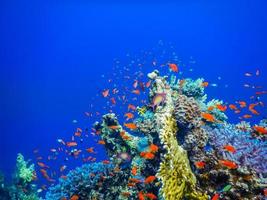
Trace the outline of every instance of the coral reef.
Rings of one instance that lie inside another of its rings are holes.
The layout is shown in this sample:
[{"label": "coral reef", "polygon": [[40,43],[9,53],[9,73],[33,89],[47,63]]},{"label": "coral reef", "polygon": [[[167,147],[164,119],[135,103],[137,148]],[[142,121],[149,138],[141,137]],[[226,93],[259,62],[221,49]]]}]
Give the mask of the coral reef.
[{"label": "coral reef", "polygon": [[[121,125],[115,113],[104,114],[101,121],[94,124],[94,128],[106,150],[109,160],[97,163],[87,164],[70,171],[65,178],[60,178],[58,185],[51,186],[46,194],[46,200],[73,199],[76,195],[82,200],[94,200],[99,199],[112,200],[116,199],[121,200],[151,200],[155,199],[164,200],[205,200],[210,199],[239,200],[264,199],[264,190],[267,186],[266,136],[255,129],[259,126],[266,130],[266,120],[262,120],[256,128],[245,121],[235,125],[227,123],[227,118],[223,101],[214,99],[207,102],[207,96],[204,91],[207,84],[203,79],[194,80],[190,79],[177,80],[174,75],[170,79],[160,76],[159,71],[155,70],[147,75],[151,84],[147,104],[137,108],[138,117],[130,123]],[[1,178],[0,194],[8,191],[9,199],[37,199],[36,188],[33,182],[35,178],[34,167],[24,160],[23,156],[19,153],[17,161],[16,183],[7,190]],[[25,188],[26,192],[19,188]]]}]

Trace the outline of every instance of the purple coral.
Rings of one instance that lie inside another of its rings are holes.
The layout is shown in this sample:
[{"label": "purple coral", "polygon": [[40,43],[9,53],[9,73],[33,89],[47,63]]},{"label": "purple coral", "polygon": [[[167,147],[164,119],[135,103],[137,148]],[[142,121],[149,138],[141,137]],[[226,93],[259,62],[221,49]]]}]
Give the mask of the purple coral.
[{"label": "purple coral", "polygon": [[[267,174],[267,156],[266,158],[267,152],[267,145],[266,141],[263,141],[253,137],[250,132],[242,132],[233,126],[231,125],[225,125],[220,128],[214,129],[208,131],[210,140],[210,143],[214,146],[221,156],[225,159],[231,160],[242,166],[248,167],[254,170],[260,174]],[[222,148],[226,145],[232,145],[237,149],[236,153],[229,153]]]}]

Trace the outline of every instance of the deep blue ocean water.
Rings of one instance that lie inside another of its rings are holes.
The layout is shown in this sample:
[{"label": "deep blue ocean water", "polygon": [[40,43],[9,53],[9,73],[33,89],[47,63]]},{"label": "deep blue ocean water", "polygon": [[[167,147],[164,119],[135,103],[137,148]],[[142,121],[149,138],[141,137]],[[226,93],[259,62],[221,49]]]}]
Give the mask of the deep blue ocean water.
[{"label": "deep blue ocean water", "polygon": [[[120,1],[99,1],[95,3],[88,1],[37,1],[33,2],[14,0],[1,0],[0,5],[0,117],[0,170],[10,175],[14,169],[17,152],[22,152],[26,157],[34,160],[33,149],[39,149],[41,155],[46,155],[50,148],[57,144],[57,139],[69,137],[77,126],[83,127],[90,126],[93,119],[89,121],[85,118],[83,113],[93,104],[95,110],[101,110],[102,102],[92,99],[107,86],[102,75],[108,76],[111,72],[114,58],[127,59],[127,54],[139,53],[143,50],[151,50],[161,41],[172,44],[175,48],[177,55],[183,59],[187,60],[192,56],[196,62],[193,72],[186,74],[193,78],[203,77],[211,83],[218,83],[218,87],[207,88],[209,96],[231,102],[243,99],[247,100],[252,94],[241,85],[247,82],[267,87],[267,61],[266,57],[267,49],[267,4],[265,0],[247,1],[164,1],[160,2],[144,1],[132,1],[127,3]],[[257,79],[253,77],[248,80],[243,74],[249,71],[254,73],[259,68],[261,75]],[[98,159],[106,158],[102,149],[98,147]],[[255,118],[256,122],[267,114],[265,106],[260,117]],[[70,168],[79,164],[69,160],[67,164]],[[239,119],[234,115],[229,114],[231,121],[235,122]],[[88,141],[88,146],[96,144],[93,139]],[[79,121],[74,125],[73,120]]]}]

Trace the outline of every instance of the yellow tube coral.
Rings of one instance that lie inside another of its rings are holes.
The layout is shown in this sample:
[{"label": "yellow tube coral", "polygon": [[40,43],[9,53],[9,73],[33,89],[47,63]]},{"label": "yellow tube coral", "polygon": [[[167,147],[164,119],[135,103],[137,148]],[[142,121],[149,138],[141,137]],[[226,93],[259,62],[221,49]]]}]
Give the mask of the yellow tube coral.
[{"label": "yellow tube coral", "polygon": [[178,128],[175,120],[171,117],[166,117],[166,119],[161,130],[160,134],[160,138],[164,148],[167,151],[164,156],[157,174],[157,177],[161,180],[162,184],[160,191],[161,196],[166,200],[180,200],[185,197],[191,200],[204,200],[209,199],[207,195],[196,191],[196,179],[190,167],[189,161],[187,156],[187,152],[179,145],[176,139],[176,135]]}]

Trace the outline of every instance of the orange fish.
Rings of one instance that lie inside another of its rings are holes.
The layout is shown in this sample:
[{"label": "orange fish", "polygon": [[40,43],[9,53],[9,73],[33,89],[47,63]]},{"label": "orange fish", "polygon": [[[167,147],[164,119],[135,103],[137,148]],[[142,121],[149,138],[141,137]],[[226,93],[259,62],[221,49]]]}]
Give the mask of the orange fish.
[{"label": "orange fish", "polygon": [[110,100],[113,105],[116,104],[116,101],[114,97],[113,96]]},{"label": "orange fish", "polygon": [[216,193],[212,198],[211,200],[219,200],[220,196],[220,194]]},{"label": "orange fish", "polygon": [[156,200],[157,198],[157,196],[152,193],[146,193],[145,196],[151,200]]},{"label": "orange fish", "polygon": [[149,81],[146,83],[146,87],[149,88],[151,84],[151,81]]},{"label": "orange fish", "polygon": [[111,126],[109,126],[107,127],[113,130],[117,130],[119,127],[120,126],[113,125]]},{"label": "orange fish", "polygon": [[102,163],[105,164],[109,164],[111,162],[108,160],[103,160]]},{"label": "orange fish", "polygon": [[237,109],[236,105],[232,104],[230,104],[229,107],[231,110],[237,110]]},{"label": "orange fish", "polygon": [[216,106],[218,110],[223,111],[221,112],[225,112],[227,108],[227,106],[224,106],[219,104],[219,105]]},{"label": "orange fish", "polygon": [[81,135],[81,132],[75,132],[75,134],[74,135],[78,137],[82,136]]},{"label": "orange fish", "polygon": [[121,194],[125,197],[128,197],[132,194],[129,192],[122,192]]},{"label": "orange fish", "polygon": [[135,111],[136,109],[136,107],[134,105],[130,104],[128,106],[128,110],[132,110]]},{"label": "orange fish", "polygon": [[69,147],[72,147],[77,146],[77,142],[68,142],[65,144]]},{"label": "orange fish", "polygon": [[137,94],[135,95],[140,95],[140,90],[133,90],[132,93]]},{"label": "orange fish", "polygon": [[209,83],[207,82],[203,82],[202,85],[202,87],[208,87]]},{"label": "orange fish", "polygon": [[210,107],[209,106],[207,110],[210,111],[214,110],[214,108],[215,107],[211,106]]},{"label": "orange fish", "polygon": [[244,115],[241,117],[247,119],[252,118],[252,115],[251,115],[245,114],[247,115]]},{"label": "orange fish", "polygon": [[127,113],[123,116],[127,117],[127,119],[131,119],[135,117],[134,116],[132,113]]},{"label": "orange fish", "polygon": [[228,168],[229,169],[236,169],[238,166],[235,162],[227,160],[219,160],[219,163],[224,166]]},{"label": "orange fish", "polygon": [[267,129],[265,127],[259,126],[255,126],[252,128],[255,128],[253,129],[259,133],[263,134],[267,134]]},{"label": "orange fish", "polygon": [[63,172],[67,167],[68,166],[64,165],[60,167],[60,172]]},{"label": "orange fish", "polygon": [[137,168],[138,167],[134,166],[131,171],[131,172],[135,177],[137,173]]},{"label": "orange fish", "polygon": [[225,150],[231,153],[235,153],[236,151],[236,149],[231,145],[226,145],[222,148]]},{"label": "orange fish", "polygon": [[148,184],[153,182],[156,178],[155,176],[148,176],[144,181],[145,184]]},{"label": "orange fish", "polygon": [[206,163],[202,161],[198,161],[194,163],[197,168],[199,169],[203,169],[205,167]]},{"label": "orange fish", "polygon": [[206,121],[211,122],[215,122],[215,118],[212,114],[206,113],[202,113],[201,116],[202,114],[202,119],[203,117]]},{"label": "orange fish", "polygon": [[155,155],[153,153],[147,152],[141,152],[140,155],[142,157],[149,160],[154,159]]},{"label": "orange fish", "polygon": [[149,147],[150,151],[154,153],[158,151],[159,147],[157,145],[153,144],[152,143]]},{"label": "orange fish", "polygon": [[94,151],[94,147],[89,147],[91,148],[87,148],[86,151],[89,153],[93,153]]},{"label": "orange fish", "polygon": [[42,162],[37,162],[38,165],[43,168],[49,168],[49,166],[48,166]]},{"label": "orange fish", "polygon": [[72,200],[78,200],[79,198],[79,196],[75,194],[76,195],[74,195],[69,199]]},{"label": "orange fish", "polygon": [[124,126],[128,128],[133,130],[137,129],[137,128],[136,124],[132,123],[124,123]]},{"label": "orange fish", "polygon": [[129,181],[135,183],[141,183],[142,181],[138,179],[134,178],[129,178]]},{"label": "orange fish", "polygon": [[138,200],[145,200],[145,197],[142,191],[141,190],[138,194]]},{"label": "orange fish", "polygon": [[100,140],[99,139],[98,144],[105,145],[105,141],[104,140]]},{"label": "orange fish", "polygon": [[175,64],[171,63],[170,65],[169,63],[169,69],[174,72],[178,72],[178,66]]},{"label": "orange fish", "polygon": [[242,101],[240,101],[238,102],[241,108],[243,108],[247,106],[246,102]]},{"label": "orange fish", "polygon": [[105,89],[102,93],[102,96],[105,97],[107,97],[109,94],[109,89],[106,90]]}]

